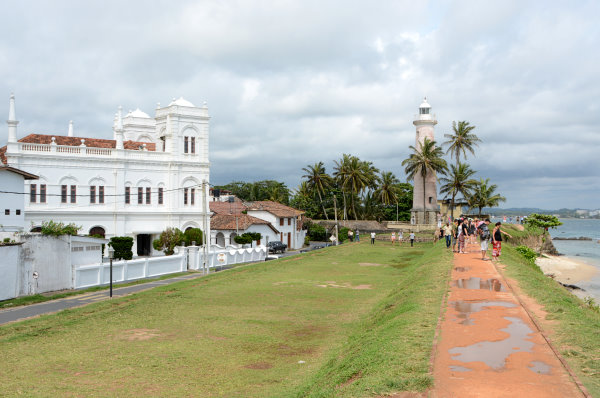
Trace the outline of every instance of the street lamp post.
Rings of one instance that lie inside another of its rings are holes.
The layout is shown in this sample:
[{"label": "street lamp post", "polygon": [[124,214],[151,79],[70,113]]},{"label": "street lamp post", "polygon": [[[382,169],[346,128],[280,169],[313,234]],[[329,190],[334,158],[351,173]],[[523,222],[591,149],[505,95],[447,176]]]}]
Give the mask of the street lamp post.
[{"label": "street lamp post", "polygon": [[112,298],[113,294],[113,267],[114,249],[111,247],[110,246],[108,250],[110,265],[110,298]]}]

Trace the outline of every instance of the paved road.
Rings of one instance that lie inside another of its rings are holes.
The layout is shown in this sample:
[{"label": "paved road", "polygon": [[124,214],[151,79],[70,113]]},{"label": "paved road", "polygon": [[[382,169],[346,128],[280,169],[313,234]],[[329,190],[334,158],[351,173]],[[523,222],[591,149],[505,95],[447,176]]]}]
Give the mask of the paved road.
[{"label": "paved road", "polygon": [[[95,302],[109,299],[109,289],[105,291],[98,291],[45,302],[42,303],[0,310],[0,325],[44,314],[52,313],[71,308],[80,307]],[[203,277],[202,273],[191,273],[181,276],[167,279],[152,281],[146,283],[118,288],[113,288],[113,297],[122,297],[137,292],[181,281]]]}]

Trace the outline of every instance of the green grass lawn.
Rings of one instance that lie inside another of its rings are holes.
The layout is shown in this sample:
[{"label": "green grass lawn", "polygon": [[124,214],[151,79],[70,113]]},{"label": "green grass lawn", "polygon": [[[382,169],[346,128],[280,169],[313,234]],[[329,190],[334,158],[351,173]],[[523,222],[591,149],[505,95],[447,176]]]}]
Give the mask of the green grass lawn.
[{"label": "green grass lawn", "polygon": [[538,267],[529,263],[510,245],[503,247],[502,262],[507,265],[507,275],[518,280],[520,286],[525,293],[534,298],[542,305],[547,313],[546,319],[556,321],[552,327],[554,331],[551,337],[554,345],[555,345],[589,391],[593,397],[600,397],[600,313],[591,308],[581,300],[573,295],[553,280],[543,275]]},{"label": "green grass lawn", "polygon": [[393,391],[426,389],[432,382],[428,369],[433,337],[442,297],[446,289],[452,257],[441,245],[417,244],[414,248],[393,246],[387,241],[370,245],[366,239],[359,243],[343,245],[283,259],[244,266],[198,279],[165,286],[126,297],[0,327],[1,396],[149,396],[256,397],[325,396],[358,397]]}]

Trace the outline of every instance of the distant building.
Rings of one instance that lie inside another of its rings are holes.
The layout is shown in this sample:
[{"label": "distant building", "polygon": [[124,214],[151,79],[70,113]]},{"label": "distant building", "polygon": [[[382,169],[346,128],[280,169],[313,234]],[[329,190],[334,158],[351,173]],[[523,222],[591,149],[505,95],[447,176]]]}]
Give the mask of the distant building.
[{"label": "distant building", "polygon": [[[425,186],[423,183],[423,176],[418,172],[414,177],[413,206],[411,210],[411,224],[437,224],[439,213],[439,208],[437,198],[437,178],[435,173],[428,173],[425,177]],[[416,141],[415,148],[419,149],[425,138],[434,141],[434,127],[437,123],[435,116],[431,114],[431,107],[425,98],[419,109],[419,113],[413,122],[416,127]]]},{"label": "distant building", "polygon": [[221,246],[234,244],[234,237],[245,232],[259,232],[266,240],[262,242],[279,240],[286,244],[290,250],[303,248],[306,232],[303,228],[302,216],[304,212],[273,201],[258,201],[245,203],[236,197],[232,202],[210,202],[210,209],[214,214],[211,220],[212,242]]},{"label": "distant building", "polygon": [[138,109],[122,117],[120,108],[113,122],[113,140],[75,136],[71,122],[66,135],[54,134],[31,134],[17,140],[17,125],[14,94],[10,96],[7,145],[0,149],[0,158],[4,164],[39,176],[39,180],[28,180],[17,190],[25,193],[25,223],[38,227],[46,220],[75,224],[82,227],[81,234],[97,234],[104,237],[121,236],[134,236],[134,254],[147,255],[154,253],[151,243],[166,227],[176,227],[182,230],[189,228],[209,228],[208,189],[210,166],[208,158],[209,132],[209,117],[206,105],[198,107],[182,98],[174,100],[165,107],[157,106],[153,118]]},{"label": "distant building", "polygon": [[26,226],[25,219],[25,195],[19,194],[23,192],[24,181],[37,180],[38,176],[32,174],[16,168],[5,166],[0,166],[0,200],[0,238],[4,238],[11,233],[23,231]]}]

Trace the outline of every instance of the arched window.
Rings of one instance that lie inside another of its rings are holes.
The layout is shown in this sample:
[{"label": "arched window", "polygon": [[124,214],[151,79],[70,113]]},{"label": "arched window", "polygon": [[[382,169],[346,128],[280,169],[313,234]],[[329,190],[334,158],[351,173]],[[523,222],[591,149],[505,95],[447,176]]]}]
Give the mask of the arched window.
[{"label": "arched window", "polygon": [[89,230],[89,234],[90,236],[97,235],[102,236],[100,237],[105,238],[105,229],[101,227],[97,226],[95,227],[94,227]]}]

